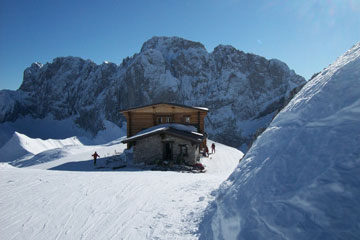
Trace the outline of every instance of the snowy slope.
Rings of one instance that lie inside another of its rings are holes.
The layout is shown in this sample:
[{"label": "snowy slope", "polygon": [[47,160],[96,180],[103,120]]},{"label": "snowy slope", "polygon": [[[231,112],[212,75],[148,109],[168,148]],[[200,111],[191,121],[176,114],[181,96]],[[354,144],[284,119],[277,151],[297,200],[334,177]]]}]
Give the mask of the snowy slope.
[{"label": "snowy slope", "polygon": [[[107,158],[114,156],[120,155],[126,148],[126,144],[119,143],[126,137],[122,137],[118,139],[103,145],[77,145],[67,146],[42,152],[33,156],[20,158],[16,160],[11,162],[10,164],[17,167],[27,167],[39,169],[64,170],[65,171],[95,171],[98,169],[94,169],[93,163],[93,159],[92,155],[96,150],[102,159],[98,162],[97,166],[99,167],[104,167]],[[101,171],[108,171],[113,170],[110,168],[105,169],[101,168]]]},{"label": "snowy slope", "polygon": [[[8,135],[15,131],[5,144],[0,145],[0,152],[2,153],[0,157],[0,162],[11,162],[12,165],[22,167],[36,165],[40,163],[48,162],[63,158],[66,156],[72,156],[76,149],[88,149],[89,153],[94,149],[97,149],[99,144],[112,145],[125,136],[126,130],[108,121],[104,121],[105,130],[99,131],[97,135],[93,136],[77,126],[74,123],[71,119],[61,120],[55,120],[50,117],[42,119],[35,119],[30,117],[26,117],[13,122],[4,123],[0,127],[0,132],[4,133],[5,137],[0,135],[0,137],[9,138]],[[15,129],[20,129],[27,134],[16,132]],[[39,136],[43,138],[34,138],[28,136]],[[46,138],[46,136],[52,136],[56,138]]]},{"label": "snowy slope", "polygon": [[360,239],[360,188],[360,83],[360,43],[358,43],[307,84],[277,116],[266,131],[260,136],[228,180],[222,184],[215,202],[207,210],[207,214],[201,225],[201,239]]},{"label": "snowy slope", "polygon": [[[106,171],[94,168],[90,159],[90,154],[95,150],[103,157],[110,153],[124,150],[125,145],[115,141],[106,145],[88,146],[77,146],[61,148],[65,156],[56,158],[52,161],[23,168],[16,168],[6,163],[0,163],[0,235],[2,239],[45,239],[139,239],[198,239],[197,227],[204,211],[209,201],[213,200],[220,183],[226,179],[235,168],[243,154],[236,149],[216,143],[216,153],[202,160],[207,167],[208,171],[200,174],[175,172],[155,171],[147,171],[139,169],[123,169],[115,171]],[[51,153],[45,152],[40,153],[51,158]],[[102,161],[101,157],[97,162],[101,165]],[[58,169],[63,171],[46,170],[48,169]]]},{"label": "snowy slope", "polygon": [[57,120],[52,116],[40,119],[34,118],[30,116],[26,116],[13,122],[0,123],[0,148],[6,144],[16,132],[23,134],[31,138],[40,138],[44,140],[49,139],[62,139],[76,137],[84,144],[92,145],[93,144],[103,144],[115,140],[122,136],[126,135],[126,124],[121,128],[111,122],[105,120],[103,123],[105,129],[98,132],[96,136],[93,135],[80,127],[74,123],[74,118],[70,118],[61,120]]},{"label": "snowy slope", "polygon": [[50,139],[46,140],[38,139],[40,138],[34,139],[26,136],[26,135],[15,132],[11,139],[3,146],[0,150],[2,156],[0,161],[5,162],[10,162],[26,155],[33,155],[52,149],[58,148],[62,148],[66,146],[77,145],[82,145],[82,143],[75,137],[59,140]]}]

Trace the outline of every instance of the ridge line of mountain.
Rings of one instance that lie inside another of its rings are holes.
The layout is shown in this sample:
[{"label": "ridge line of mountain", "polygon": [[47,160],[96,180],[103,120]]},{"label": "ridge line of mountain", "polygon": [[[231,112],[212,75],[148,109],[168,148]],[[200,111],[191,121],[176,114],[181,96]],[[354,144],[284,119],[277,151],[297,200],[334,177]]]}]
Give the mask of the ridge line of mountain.
[{"label": "ridge line of mountain", "polygon": [[0,91],[0,99],[7,99],[6,103],[0,101],[0,123],[13,122],[25,116],[30,116],[36,119],[52,116],[57,120],[72,118],[79,127],[95,135],[105,128],[104,120],[110,121],[121,127],[125,119],[117,110],[157,102],[174,102],[187,105],[194,105],[208,107],[210,111],[208,118],[207,130],[211,138],[232,146],[245,148],[252,140],[256,132],[268,124],[276,112],[290,96],[291,92],[306,82],[304,78],[298,75],[284,63],[275,59],[268,60],[258,55],[243,52],[227,45],[218,45],[210,54],[201,43],[175,37],[153,37],[144,43],[140,52],[126,58],[119,65],[107,62],[98,65],[91,61],[76,57],[59,57],[46,64],[34,63],[24,71],[24,78],[19,90],[12,92]]}]

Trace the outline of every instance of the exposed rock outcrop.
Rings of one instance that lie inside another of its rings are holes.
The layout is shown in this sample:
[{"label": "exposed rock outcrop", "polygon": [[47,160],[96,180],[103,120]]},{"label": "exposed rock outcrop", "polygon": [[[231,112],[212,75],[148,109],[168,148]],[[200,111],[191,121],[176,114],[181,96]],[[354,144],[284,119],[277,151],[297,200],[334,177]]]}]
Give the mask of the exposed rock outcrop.
[{"label": "exposed rock outcrop", "polygon": [[105,62],[99,66],[92,61],[74,57],[60,57],[47,64],[34,63],[24,71],[23,83],[16,92],[0,91],[0,95],[10,100],[0,102],[0,122],[13,121],[22,116],[29,115],[35,118],[42,118],[51,114],[55,119],[64,119],[75,116],[75,121],[81,128],[91,131],[94,135],[104,128],[103,120],[109,120],[120,126],[125,119],[119,113],[120,109],[162,101],[167,102],[175,102],[183,104],[208,107],[210,112],[206,120],[206,129],[212,139],[237,147],[245,146],[250,143],[258,129],[268,124],[276,112],[283,104],[290,95],[292,90],[305,83],[305,79],[288,68],[286,64],[278,60],[268,60],[262,57],[240,51],[230,46],[219,45],[212,53],[208,53],[203,44],[176,37],[153,37],[142,45],[141,52],[125,59],[120,65]]}]

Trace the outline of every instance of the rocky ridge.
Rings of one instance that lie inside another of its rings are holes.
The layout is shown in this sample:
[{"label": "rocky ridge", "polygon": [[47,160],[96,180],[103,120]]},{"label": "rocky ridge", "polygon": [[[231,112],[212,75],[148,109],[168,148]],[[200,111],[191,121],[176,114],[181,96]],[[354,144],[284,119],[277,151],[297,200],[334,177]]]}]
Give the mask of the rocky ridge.
[{"label": "rocky ridge", "polygon": [[207,107],[210,111],[206,120],[206,128],[210,138],[232,146],[245,148],[252,140],[259,129],[267,126],[277,111],[289,97],[292,91],[305,83],[305,79],[289,69],[285,63],[274,59],[268,60],[260,56],[240,51],[231,46],[218,45],[210,54],[202,44],[176,37],[154,37],[144,43],[140,52],[131,57],[127,57],[120,65],[108,62],[98,65],[91,61],[75,57],[59,57],[54,59],[52,63],[34,63],[24,71],[23,83],[17,91],[0,90],[0,123],[16,120],[24,116],[39,118],[50,116],[58,120],[73,118],[78,126],[94,135],[105,127],[104,119],[121,126],[125,119],[119,113],[120,109],[158,102],[174,102],[182,104]]}]

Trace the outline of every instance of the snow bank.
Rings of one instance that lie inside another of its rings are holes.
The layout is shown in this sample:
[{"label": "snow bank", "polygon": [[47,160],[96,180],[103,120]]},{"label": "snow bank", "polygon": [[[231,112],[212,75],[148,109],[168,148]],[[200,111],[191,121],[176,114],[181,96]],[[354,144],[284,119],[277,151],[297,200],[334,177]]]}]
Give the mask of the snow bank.
[{"label": "snow bank", "polygon": [[274,120],[269,127],[257,140],[228,180],[222,184],[216,199],[208,209],[200,228],[201,239],[360,239],[359,217],[360,213],[360,176],[360,58],[360,42],[307,84]]}]

